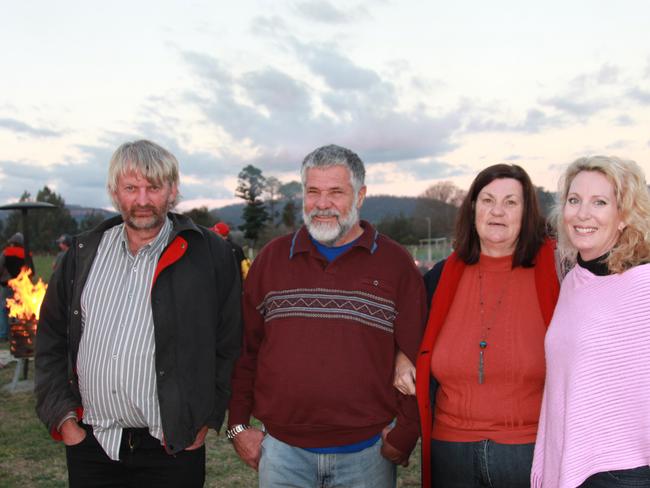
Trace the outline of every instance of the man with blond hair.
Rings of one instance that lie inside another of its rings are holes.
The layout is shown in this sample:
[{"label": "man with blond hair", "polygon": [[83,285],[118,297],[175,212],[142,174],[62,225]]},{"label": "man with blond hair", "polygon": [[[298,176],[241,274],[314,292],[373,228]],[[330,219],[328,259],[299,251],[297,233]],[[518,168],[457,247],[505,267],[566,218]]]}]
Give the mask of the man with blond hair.
[{"label": "man with blond hair", "polygon": [[205,475],[205,437],[209,428],[220,429],[228,400],[231,369],[241,344],[239,271],[226,244],[207,229],[196,225],[187,217],[171,212],[178,195],[179,168],[175,157],[157,144],[144,140],[122,144],[113,154],[108,171],[108,192],[120,215],[104,222],[94,229],[76,237],[50,281],[41,312],[36,349],[36,380],[37,412],[54,437],[65,443],[70,486],[114,486],[203,487]]}]

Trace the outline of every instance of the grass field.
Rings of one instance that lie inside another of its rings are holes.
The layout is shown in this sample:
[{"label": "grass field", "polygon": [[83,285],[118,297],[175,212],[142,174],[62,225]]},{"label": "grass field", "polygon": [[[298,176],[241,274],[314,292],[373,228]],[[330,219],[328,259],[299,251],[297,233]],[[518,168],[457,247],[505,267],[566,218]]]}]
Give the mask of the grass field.
[{"label": "grass field", "polygon": [[[63,445],[51,440],[45,428],[35,416],[33,395],[29,393],[8,394],[3,392],[0,395],[0,487],[5,488],[54,487],[65,487],[67,478]],[[207,438],[207,469],[206,486],[217,488],[251,488],[258,487],[256,473],[242,463],[237,457],[225,436],[210,432]],[[411,465],[407,468],[398,468],[398,487],[419,487],[419,448],[411,457]],[[11,363],[0,370],[0,386],[10,383],[15,369],[15,363]],[[33,379],[33,365],[31,363],[29,377]],[[1,343],[0,349],[8,349],[7,343]]]}]

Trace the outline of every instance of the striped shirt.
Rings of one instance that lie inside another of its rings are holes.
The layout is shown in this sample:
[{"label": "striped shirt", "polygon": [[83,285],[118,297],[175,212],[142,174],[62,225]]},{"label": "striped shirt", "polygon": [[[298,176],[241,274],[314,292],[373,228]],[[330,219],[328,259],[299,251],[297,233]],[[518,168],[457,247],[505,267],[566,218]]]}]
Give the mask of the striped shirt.
[{"label": "striped shirt", "polygon": [[650,264],[637,266],[620,274],[598,276],[577,265],[563,279],[559,300],[545,341],[547,374],[531,478],[533,488],[573,488],[580,485],[591,475],[605,471],[624,470],[650,464],[650,340]]},{"label": "striped shirt", "polygon": [[84,410],[84,422],[92,426],[98,442],[111,459],[118,460],[122,428],[148,427],[151,435],[162,442],[163,436],[156,385],[154,328],[150,298],[153,276],[159,257],[169,240],[172,224],[167,217],[162,228],[157,236],[134,255],[130,252],[123,223],[111,228],[104,233],[81,297],[83,331],[77,361],[79,384]]}]

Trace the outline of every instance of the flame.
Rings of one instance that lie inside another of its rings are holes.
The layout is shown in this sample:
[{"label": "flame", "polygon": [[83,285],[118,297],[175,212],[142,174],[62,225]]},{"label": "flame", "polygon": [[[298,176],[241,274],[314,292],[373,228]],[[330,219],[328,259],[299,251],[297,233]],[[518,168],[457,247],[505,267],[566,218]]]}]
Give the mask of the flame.
[{"label": "flame", "polygon": [[7,298],[7,307],[9,310],[8,316],[22,320],[29,320],[35,317],[38,321],[40,312],[41,305],[43,301],[47,287],[40,277],[35,285],[30,278],[32,271],[28,267],[23,267],[19,275],[8,282],[9,286],[14,290],[14,298]]}]

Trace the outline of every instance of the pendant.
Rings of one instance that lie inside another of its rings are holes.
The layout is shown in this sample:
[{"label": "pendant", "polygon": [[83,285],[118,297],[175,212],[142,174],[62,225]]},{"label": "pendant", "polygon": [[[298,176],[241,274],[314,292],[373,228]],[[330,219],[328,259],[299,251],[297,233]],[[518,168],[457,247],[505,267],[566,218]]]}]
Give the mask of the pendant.
[{"label": "pendant", "polygon": [[484,381],[484,351],[487,346],[487,342],[484,340],[479,343],[480,349],[479,355],[478,376],[478,383],[483,385]]}]

